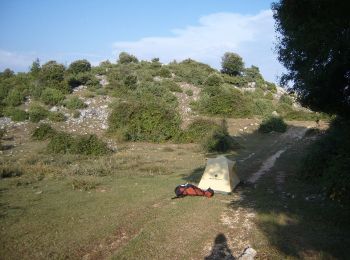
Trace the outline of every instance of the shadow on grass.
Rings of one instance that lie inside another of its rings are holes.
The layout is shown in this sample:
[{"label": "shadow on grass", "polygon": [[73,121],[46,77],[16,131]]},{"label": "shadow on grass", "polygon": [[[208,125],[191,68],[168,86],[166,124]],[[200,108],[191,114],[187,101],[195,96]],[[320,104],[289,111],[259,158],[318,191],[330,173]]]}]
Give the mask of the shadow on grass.
[{"label": "shadow on grass", "polygon": [[6,151],[6,150],[10,150],[10,149],[14,148],[14,145],[8,145],[6,144],[4,145],[5,144],[1,145],[1,150]]},{"label": "shadow on grass", "polygon": [[221,233],[217,235],[214,241],[210,255],[205,257],[204,259],[207,260],[219,260],[223,259],[228,260],[234,260],[235,258],[232,254],[232,253],[227,244],[227,239],[225,235]]},{"label": "shadow on grass", "polygon": [[184,174],[182,175],[182,179],[188,182],[193,183],[199,183],[200,180],[205,169],[205,167],[199,167],[195,169],[188,175],[189,174]]}]

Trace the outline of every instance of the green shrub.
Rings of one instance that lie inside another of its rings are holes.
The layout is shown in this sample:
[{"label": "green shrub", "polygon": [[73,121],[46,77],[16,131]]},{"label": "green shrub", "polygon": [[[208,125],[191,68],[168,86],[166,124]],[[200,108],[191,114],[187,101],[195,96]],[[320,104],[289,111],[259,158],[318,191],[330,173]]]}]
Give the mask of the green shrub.
[{"label": "green shrub", "polygon": [[177,81],[183,81],[191,84],[198,85],[203,85],[208,76],[212,73],[216,71],[208,65],[203,63],[198,62],[191,59],[187,59],[179,63],[174,62],[169,64],[168,67],[172,72],[176,74]]},{"label": "green shrub", "polygon": [[212,120],[202,119],[197,119],[192,122],[189,125],[180,135],[178,138],[180,142],[189,143],[198,142],[202,140],[210,133],[219,128],[220,126],[213,121]]},{"label": "green shrub", "polygon": [[193,91],[191,89],[187,89],[185,92],[186,95],[189,96],[193,96]]},{"label": "green shrub", "polygon": [[22,93],[24,92],[17,89],[12,89],[8,94],[8,95],[5,100],[5,103],[9,106],[17,106],[23,103],[23,102],[25,98],[25,93]]},{"label": "green shrub", "polygon": [[88,191],[96,188],[99,184],[95,180],[79,179],[73,179],[72,184],[73,191],[74,190],[79,190]]},{"label": "green shrub", "polygon": [[54,122],[62,122],[66,120],[66,118],[63,113],[59,112],[50,112],[48,118],[50,120]]},{"label": "green shrub", "polygon": [[72,97],[68,99],[63,102],[64,106],[68,108],[69,109],[82,109],[87,107],[87,105],[79,98],[75,96]]},{"label": "green shrub", "polygon": [[41,95],[41,99],[45,104],[50,105],[56,105],[63,100],[64,100],[65,96],[61,91],[56,89],[50,88],[46,88],[42,91]]},{"label": "green shrub", "polygon": [[317,141],[311,144],[307,150],[301,164],[300,177],[318,186],[321,192],[326,192],[331,199],[349,201],[350,197],[350,177],[348,173],[350,172],[350,121],[348,120],[338,118],[333,120],[330,127],[324,135],[317,139]]},{"label": "green shrub", "polygon": [[166,87],[169,91],[173,92],[177,92],[182,93],[183,91],[181,87],[175,82],[171,80],[163,80],[161,83],[162,86]]},{"label": "green shrub", "polygon": [[244,72],[245,76],[246,77],[248,81],[252,82],[256,82],[256,83],[265,81],[264,80],[263,77],[260,72],[259,68],[256,66],[253,65],[249,68],[245,68]]},{"label": "green shrub", "polygon": [[20,122],[18,121],[23,121],[27,120],[29,116],[27,112],[21,109],[12,107],[7,107],[4,111],[4,115],[5,115],[9,117],[14,121]]},{"label": "green shrub", "polygon": [[212,73],[212,75],[211,73],[205,81],[204,84],[210,86],[218,86],[224,83],[224,82],[221,76],[217,73]]},{"label": "green shrub", "polygon": [[151,97],[151,96],[143,99],[137,99],[119,103],[115,105],[112,112],[109,117],[109,131],[122,136],[125,140],[138,141],[145,141],[162,142],[173,138],[178,134],[181,121],[176,109],[168,103],[161,99],[156,99]]},{"label": "green shrub", "polygon": [[43,107],[39,105],[32,105],[29,110],[29,118],[31,122],[35,122],[36,123],[40,121],[41,120],[45,119],[49,115],[49,111]]},{"label": "green shrub", "polygon": [[46,63],[42,66],[42,67],[39,74],[39,79],[41,84],[46,87],[53,88],[60,90],[64,93],[69,93],[70,89],[67,83],[64,81],[65,69],[64,65],[60,64],[59,64],[55,61],[50,61]]},{"label": "green shrub", "polygon": [[[79,87],[77,86],[84,85],[92,85],[96,84],[96,82],[93,82],[94,78],[90,73],[86,72],[82,72],[77,74],[72,74],[68,76],[67,76],[66,80],[68,85],[72,88]],[[95,80],[99,81],[97,79]],[[98,82],[97,83],[98,84]]]},{"label": "green shrub", "polygon": [[68,153],[70,152],[74,143],[74,139],[71,134],[61,132],[54,135],[53,135],[47,147],[48,151],[54,153],[62,153],[60,154]]},{"label": "green shrub", "polygon": [[85,59],[81,60],[79,60],[72,62],[69,66],[68,71],[71,73],[75,74],[87,72],[91,71],[91,66],[90,62]]},{"label": "green shrub", "polygon": [[227,74],[222,74],[223,79],[225,83],[231,84],[238,87],[245,87],[249,81],[248,80],[246,77],[238,76],[231,76]]},{"label": "green shrub", "polygon": [[133,90],[136,89],[138,80],[137,76],[133,74],[131,74],[126,76],[123,83],[124,83],[124,85],[128,87],[128,88]]},{"label": "green shrub", "polygon": [[286,103],[279,103],[276,111],[284,118],[287,120],[308,121],[314,121],[322,119],[329,120],[330,117],[328,115],[324,114],[317,113],[309,111],[292,109],[294,108],[290,105]]},{"label": "green shrub", "polygon": [[123,64],[133,63],[137,63],[138,61],[137,57],[136,57],[133,55],[129,54],[125,52],[121,52],[119,55],[118,63]]},{"label": "green shrub", "polygon": [[80,136],[76,137],[71,147],[71,151],[70,152],[74,154],[91,155],[104,155],[108,153],[109,151],[107,144],[102,141],[95,135],[89,135],[85,136]]},{"label": "green shrub", "polygon": [[266,116],[271,115],[274,110],[275,112],[275,107],[272,101],[272,100],[260,98],[258,99],[254,99],[254,115]]},{"label": "green shrub", "polygon": [[267,90],[268,90],[275,94],[276,92],[277,94],[277,88],[275,84],[270,82],[265,81],[265,83]]},{"label": "green shrub", "polygon": [[272,93],[270,92],[268,92],[265,96],[266,99],[273,100],[274,98]]},{"label": "green shrub", "polygon": [[164,67],[162,67],[159,71],[159,76],[165,78],[171,78],[171,72],[168,68]]},{"label": "green shrub", "polygon": [[103,155],[109,153],[110,151],[107,146],[107,144],[100,140],[96,135],[78,136],[73,136],[69,134],[61,132],[55,134],[52,136],[47,148],[49,152],[55,153],[59,153],[63,154],[66,153],[86,155],[92,155],[96,156],[99,155]]},{"label": "green shrub", "polygon": [[216,86],[206,86],[203,90],[199,101],[198,102],[198,108],[201,113],[211,115],[217,115],[234,117],[241,118],[250,117],[252,114],[252,101],[248,98],[240,91],[229,86],[223,86],[218,87]]},{"label": "green shrub", "polygon": [[291,106],[293,105],[293,99],[287,94],[283,94],[280,98],[279,102],[280,100],[280,102],[285,103]]},{"label": "green shrub", "polygon": [[31,137],[34,140],[46,140],[52,137],[56,134],[56,131],[48,124],[45,123],[41,124],[32,132]]},{"label": "green shrub", "polygon": [[282,133],[286,131],[287,129],[287,125],[281,117],[271,116],[269,117],[264,119],[260,125],[258,131],[262,133],[268,133],[273,131]]},{"label": "green shrub", "polygon": [[237,142],[229,135],[227,128],[226,122],[224,119],[220,127],[215,129],[208,133],[201,143],[202,148],[206,151],[209,152],[225,152],[233,150],[239,147],[238,146]]}]

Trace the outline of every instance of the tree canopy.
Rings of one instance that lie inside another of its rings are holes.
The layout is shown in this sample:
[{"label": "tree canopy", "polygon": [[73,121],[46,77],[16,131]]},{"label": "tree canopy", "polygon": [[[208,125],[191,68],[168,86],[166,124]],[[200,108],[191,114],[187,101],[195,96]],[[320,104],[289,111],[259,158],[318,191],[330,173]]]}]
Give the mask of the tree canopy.
[{"label": "tree canopy", "polygon": [[222,65],[222,73],[224,73],[232,76],[236,76],[241,75],[244,69],[244,63],[242,59],[238,54],[230,52],[226,52],[222,58],[221,67]]},{"label": "tree canopy", "polygon": [[283,75],[281,82],[283,84],[290,82],[293,84],[292,90],[296,92],[302,104],[308,106],[314,110],[339,114],[346,116],[350,116],[350,30],[349,3],[345,0],[338,0],[334,1],[324,0],[313,1],[307,0],[282,0],[277,2],[273,3],[272,7],[276,24],[276,29],[280,34],[277,47],[280,62],[287,68],[288,72]]}]

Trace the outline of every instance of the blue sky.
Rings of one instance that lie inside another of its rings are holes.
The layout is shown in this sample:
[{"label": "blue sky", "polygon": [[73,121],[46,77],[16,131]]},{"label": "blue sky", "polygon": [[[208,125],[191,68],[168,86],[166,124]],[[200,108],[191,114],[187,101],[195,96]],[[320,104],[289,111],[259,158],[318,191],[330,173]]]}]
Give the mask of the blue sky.
[{"label": "blue sky", "polygon": [[270,8],[272,1],[254,0],[177,0],[170,1],[152,0],[143,1],[139,0],[119,1],[75,0],[69,1],[9,0],[0,2],[0,24],[2,35],[0,39],[0,70],[9,67],[17,71],[26,71],[33,60],[37,57],[43,62],[54,59],[67,65],[73,60],[85,58],[96,64],[105,59],[115,61],[119,51],[128,51],[143,59],[150,59],[158,56],[162,62],[166,63],[175,59],[180,60],[189,57],[207,63],[216,68],[220,68],[220,58],[225,51],[231,51],[236,52],[242,56],[248,66],[254,64],[259,66],[264,76],[271,81],[276,81],[276,77],[281,73],[282,67],[278,63],[272,50],[275,35],[272,14]]}]

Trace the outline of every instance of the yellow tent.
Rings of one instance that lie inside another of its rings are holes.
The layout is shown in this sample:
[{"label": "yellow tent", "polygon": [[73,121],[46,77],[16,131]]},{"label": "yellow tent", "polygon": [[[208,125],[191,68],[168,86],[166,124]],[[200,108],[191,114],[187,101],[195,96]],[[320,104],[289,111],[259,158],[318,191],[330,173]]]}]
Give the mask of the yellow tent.
[{"label": "yellow tent", "polygon": [[237,175],[234,170],[235,162],[230,160],[223,156],[219,156],[216,158],[208,159],[206,168],[203,174],[200,182],[198,187],[202,189],[206,189],[210,188],[217,192],[225,193],[229,193],[233,191],[240,181]]}]

